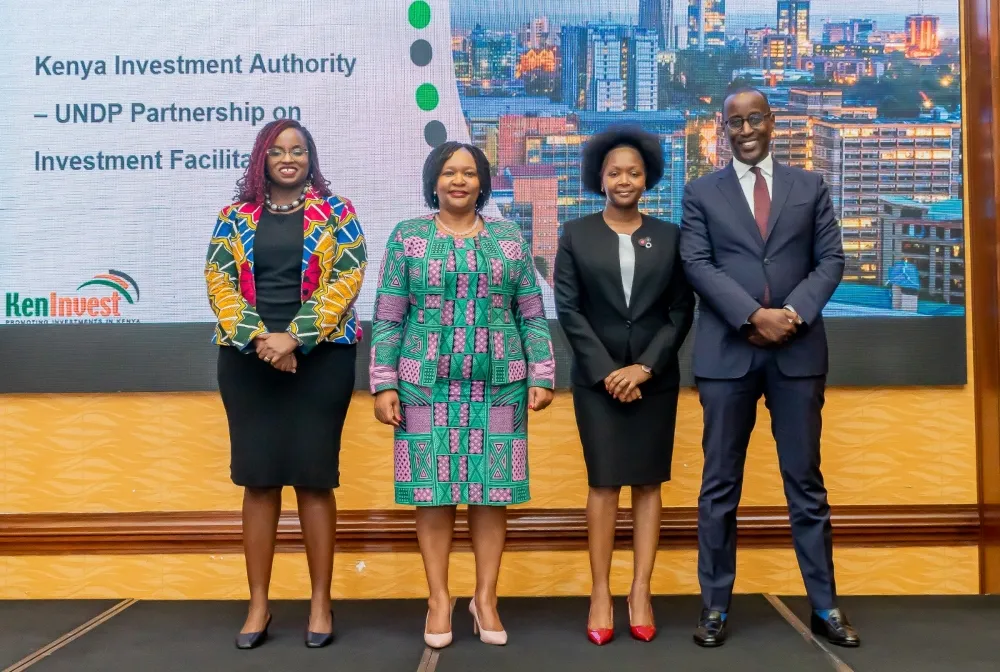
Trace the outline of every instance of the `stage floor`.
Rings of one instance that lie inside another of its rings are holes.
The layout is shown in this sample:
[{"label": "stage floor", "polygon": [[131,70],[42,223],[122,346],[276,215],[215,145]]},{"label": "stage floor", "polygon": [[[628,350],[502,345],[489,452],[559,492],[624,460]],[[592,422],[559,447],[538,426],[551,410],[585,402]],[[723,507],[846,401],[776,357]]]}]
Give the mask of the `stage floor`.
[{"label": "stage floor", "polygon": [[335,603],[336,642],[323,650],[308,650],[301,644],[308,605],[304,602],[274,602],[269,641],[255,651],[237,651],[232,642],[246,612],[243,602],[77,601],[0,601],[0,670],[41,672],[114,670],[147,672],[184,671],[331,669],[355,672],[465,672],[469,670],[527,672],[563,670],[582,672],[673,669],[686,671],[867,671],[996,670],[1000,646],[1000,596],[844,597],[841,604],[861,633],[864,645],[858,649],[842,649],[812,639],[801,625],[808,622],[808,605],[803,598],[739,594],[733,601],[730,640],[721,648],[703,651],[690,637],[700,609],[696,596],[663,596],[654,599],[659,634],[651,644],[629,638],[625,600],[616,601],[616,640],[601,648],[590,644],[583,633],[588,604],[585,598],[501,599],[500,610],[510,637],[507,647],[486,646],[473,635],[465,597],[457,600],[453,620],[454,644],[440,651],[426,650],[421,637],[427,603],[417,600],[342,601]]}]

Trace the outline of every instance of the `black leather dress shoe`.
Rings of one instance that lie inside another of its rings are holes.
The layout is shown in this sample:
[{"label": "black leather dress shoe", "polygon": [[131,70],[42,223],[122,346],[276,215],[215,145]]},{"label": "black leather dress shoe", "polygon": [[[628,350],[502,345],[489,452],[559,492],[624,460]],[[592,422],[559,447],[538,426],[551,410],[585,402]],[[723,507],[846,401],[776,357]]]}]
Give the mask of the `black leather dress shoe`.
[{"label": "black leather dress shoe", "polygon": [[264,628],[260,631],[245,633],[238,633],[235,644],[238,649],[254,649],[261,645],[266,641],[268,634],[268,629],[272,619],[271,613],[269,614],[266,622]]},{"label": "black leather dress shoe", "polygon": [[726,623],[721,612],[714,610],[703,610],[701,616],[698,626],[693,635],[694,641],[699,645],[707,648],[721,646],[725,641],[727,634],[727,628]]},{"label": "black leather dress shoe", "polygon": [[322,648],[328,646],[334,641],[333,624],[333,612],[331,609],[331,631],[328,633],[320,633],[309,631],[307,631],[305,638],[305,646],[309,648]]},{"label": "black leather dress shoe", "polygon": [[824,620],[813,610],[811,617],[811,629],[813,633],[824,637],[832,644],[844,647],[860,647],[860,638],[857,631],[851,626],[847,618],[839,608],[830,611],[829,616]]}]

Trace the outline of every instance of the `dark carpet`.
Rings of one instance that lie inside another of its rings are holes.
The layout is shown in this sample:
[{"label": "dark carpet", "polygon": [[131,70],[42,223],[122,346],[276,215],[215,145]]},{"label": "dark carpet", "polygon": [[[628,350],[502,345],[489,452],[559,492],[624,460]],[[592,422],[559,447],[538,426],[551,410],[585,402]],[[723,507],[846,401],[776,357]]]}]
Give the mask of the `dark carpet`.
[{"label": "dark carpet", "polygon": [[700,598],[696,596],[654,597],[654,610],[659,634],[651,643],[634,641],[629,635],[627,605],[624,598],[615,601],[616,638],[606,646],[596,647],[585,638],[588,598],[545,598],[501,599],[499,610],[509,637],[508,645],[501,647],[485,645],[473,634],[467,599],[458,599],[453,620],[454,643],[440,653],[436,672],[467,672],[474,669],[495,672],[549,672],[553,670],[574,670],[590,672],[645,670],[682,670],[686,672],[774,672],[779,669],[799,672],[824,671],[830,669],[821,653],[803,638],[759,595],[737,595],[734,600],[730,615],[730,638],[724,646],[714,649],[702,649],[694,643],[691,636],[700,612]]},{"label": "dark carpet", "polygon": [[352,672],[411,672],[417,669],[424,649],[422,634],[426,609],[425,600],[339,601],[334,603],[336,641],[324,649],[308,649],[302,644],[309,609],[307,602],[279,601],[271,603],[273,617],[267,642],[259,648],[246,651],[236,649],[233,642],[246,617],[246,603],[242,601],[220,602],[139,602],[84,636],[31,667],[31,672],[122,670],[145,672],[200,671],[326,670]]},{"label": "dark carpet", "polygon": [[[897,670],[920,672],[959,670],[966,672],[995,672],[1000,666],[1000,596],[877,596],[855,597],[841,597],[840,605],[853,625],[859,630],[863,645],[856,649],[828,648],[857,672],[874,672]],[[810,607],[806,599],[801,597],[781,598],[808,627]]]},{"label": "dark carpet", "polygon": [[[337,641],[327,649],[309,650],[302,644],[308,605],[303,601],[272,603],[273,621],[268,642],[258,650],[238,651],[232,642],[245,617],[246,602],[139,602],[32,666],[29,672],[119,670],[146,672],[224,670],[348,670],[352,672],[411,672],[418,669],[424,650],[422,636],[426,606],[425,600],[335,601]],[[467,597],[458,599],[453,620],[454,644],[438,653],[436,672],[526,672],[564,670],[591,672],[668,669],[688,672],[823,671],[833,669],[822,653],[799,635],[761,595],[737,595],[730,612],[730,638],[723,648],[704,650],[690,639],[701,607],[698,596],[654,597],[658,636],[651,644],[630,639],[626,600],[616,600],[616,640],[601,648],[588,643],[585,632],[587,598],[503,598],[499,608],[510,637],[506,647],[486,646],[473,635]],[[1000,639],[1000,596],[843,597],[841,605],[862,634],[861,649],[829,648],[856,672],[961,670],[967,672],[996,671]],[[14,663],[112,607],[117,601],[0,601],[0,670]],[[808,625],[809,606],[803,597],[781,598]]]},{"label": "dark carpet", "polygon": [[0,669],[5,669],[115,605],[119,601],[89,600],[69,601],[5,600],[0,602]]}]

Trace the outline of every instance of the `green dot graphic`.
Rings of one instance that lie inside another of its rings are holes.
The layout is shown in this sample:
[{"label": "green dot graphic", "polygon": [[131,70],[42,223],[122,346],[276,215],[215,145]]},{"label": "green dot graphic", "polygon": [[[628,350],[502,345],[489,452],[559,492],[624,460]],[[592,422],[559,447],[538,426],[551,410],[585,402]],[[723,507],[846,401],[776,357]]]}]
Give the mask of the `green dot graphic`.
[{"label": "green dot graphic", "polygon": [[408,11],[408,18],[411,25],[417,29],[422,29],[429,25],[431,18],[431,10],[429,4],[423,0],[417,0],[410,4]]},{"label": "green dot graphic", "polygon": [[439,95],[436,86],[426,83],[419,86],[416,91],[416,101],[419,108],[424,111],[429,111],[435,109],[439,102]]}]

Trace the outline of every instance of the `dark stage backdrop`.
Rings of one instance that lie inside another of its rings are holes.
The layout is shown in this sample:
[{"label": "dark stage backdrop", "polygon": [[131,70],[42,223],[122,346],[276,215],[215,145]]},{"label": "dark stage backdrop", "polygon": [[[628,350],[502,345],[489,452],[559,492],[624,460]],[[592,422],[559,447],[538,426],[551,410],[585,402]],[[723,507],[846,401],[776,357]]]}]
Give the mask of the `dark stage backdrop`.
[{"label": "dark stage backdrop", "polygon": [[[4,370],[0,378],[0,392],[36,392],[193,391],[216,389],[217,347],[206,342],[213,326],[208,324],[182,325],[90,325],[68,328],[32,327],[4,330],[4,350],[14,355],[4,358]],[[966,382],[966,361],[964,348],[953,348],[950,344],[965,341],[965,320],[944,317],[914,321],[904,330],[891,318],[860,320],[837,317],[826,322],[830,340],[831,370],[828,383],[839,386],[918,385],[949,385]],[[570,352],[558,322],[551,321],[557,364],[557,385],[562,388],[569,386]],[[366,341],[358,347],[356,388],[368,389],[368,350]],[[682,349],[681,365],[683,385],[692,385],[690,356],[693,334]]]}]

